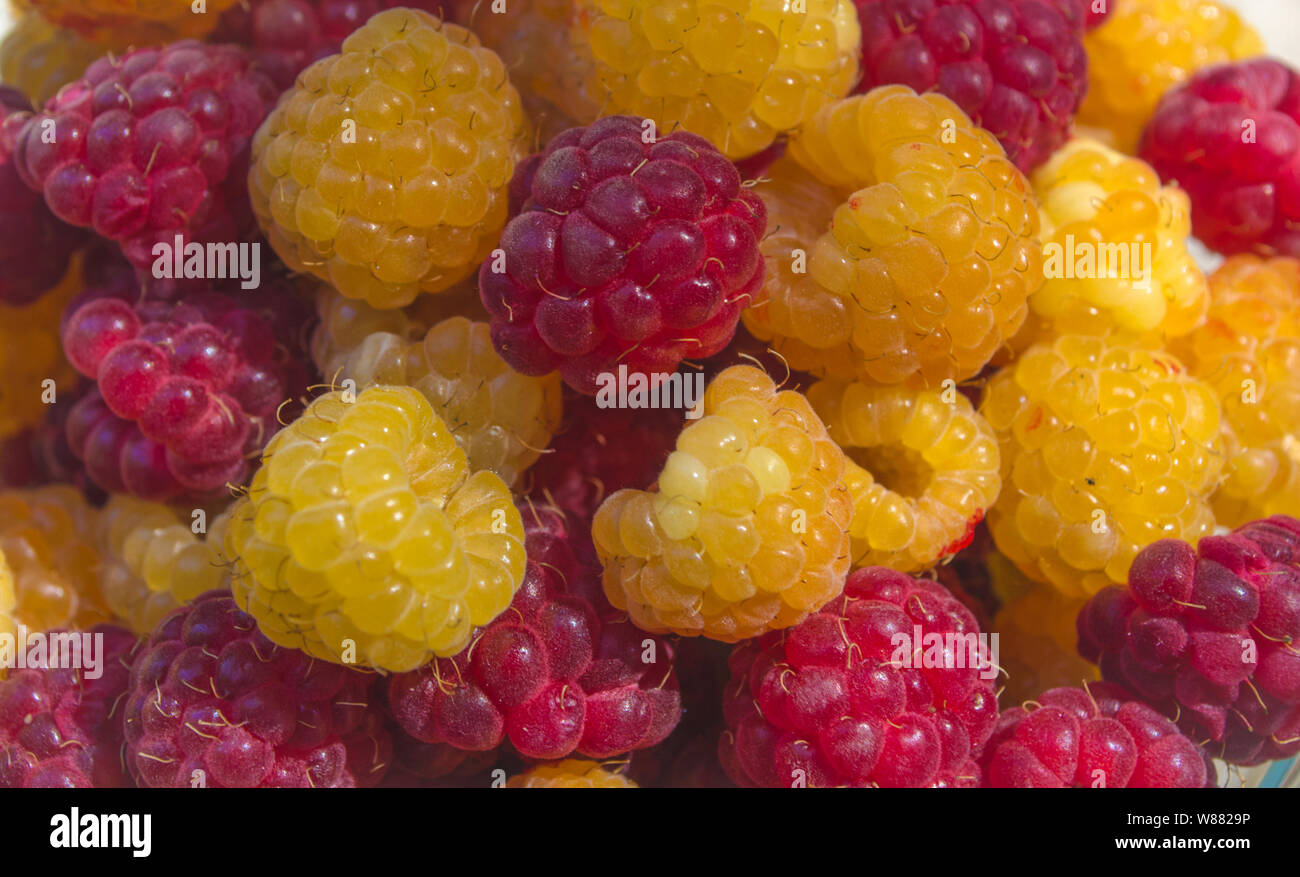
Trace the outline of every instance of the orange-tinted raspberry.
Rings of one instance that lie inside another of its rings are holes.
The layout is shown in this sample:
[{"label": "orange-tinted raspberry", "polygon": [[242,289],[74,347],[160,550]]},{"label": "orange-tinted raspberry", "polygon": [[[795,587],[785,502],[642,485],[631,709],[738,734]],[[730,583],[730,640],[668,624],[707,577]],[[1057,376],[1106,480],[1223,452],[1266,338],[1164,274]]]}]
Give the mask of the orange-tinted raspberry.
[{"label": "orange-tinted raspberry", "polygon": [[645,630],[703,636],[731,642],[795,624],[840,593],[850,562],[848,529],[852,503],[843,481],[845,459],[805,397],[795,391],[779,391],[765,373],[749,366],[734,366],[721,372],[706,388],[703,416],[684,427],[653,491],[619,490],[606,499],[595,515],[592,532],[604,570],[604,588],[611,602]]},{"label": "orange-tinted raspberry", "polygon": [[[82,273],[75,261],[58,285],[33,303],[26,305],[9,305],[0,303],[0,373],[5,377],[0,383],[0,439],[40,422],[60,391],[70,391],[75,384],[77,374],[64,357],[58,329],[61,315],[66,305],[82,288]],[[43,383],[46,379],[54,382],[53,388]]]},{"label": "orange-tinted raspberry", "polygon": [[567,759],[554,765],[540,764],[523,773],[510,778],[506,785],[510,788],[637,788],[637,784],[622,774],[608,770],[596,762],[574,759]]},{"label": "orange-tinted raspberry", "polygon": [[26,0],[42,16],[55,24],[75,31],[87,39],[101,45],[130,44],[141,46],[169,42],[185,38],[202,38],[216,27],[221,13],[236,4],[239,0],[207,0],[204,13],[195,12],[193,0]]}]

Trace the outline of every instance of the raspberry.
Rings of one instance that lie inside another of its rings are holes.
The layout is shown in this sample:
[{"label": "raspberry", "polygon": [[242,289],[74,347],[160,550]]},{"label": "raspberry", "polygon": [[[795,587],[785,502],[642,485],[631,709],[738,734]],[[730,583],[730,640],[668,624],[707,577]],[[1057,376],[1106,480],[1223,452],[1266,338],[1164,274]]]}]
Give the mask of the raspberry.
[{"label": "raspberry", "polygon": [[[847,579],[843,594],[794,629],[770,633],[735,647],[730,660],[732,674],[724,703],[729,730],[718,746],[724,766],[738,785],[768,787],[876,786],[880,787],[977,786],[980,775],[975,763],[998,715],[989,654],[976,638],[980,631],[971,613],[939,585],[878,566],[855,570]],[[918,632],[922,637],[907,655],[899,635],[910,643]]]},{"label": "raspberry", "polygon": [[73,487],[51,486],[30,490],[0,490],[0,548],[12,573],[16,602],[13,612],[14,621],[39,632],[65,628],[83,630],[110,619],[97,576],[101,556],[86,537],[94,531],[97,513]]},{"label": "raspberry", "polygon": [[523,757],[550,761],[575,753],[594,758],[605,758],[660,743],[678,723],[681,710],[671,644],[634,628],[600,591],[599,571],[577,556],[577,532],[571,532],[562,512],[529,504],[523,510],[528,558],[524,579],[508,611],[474,634],[468,648],[453,658],[437,660],[418,671],[393,676],[388,693],[392,711],[402,728],[418,740],[470,750],[494,749],[507,739]]},{"label": "raspberry", "polygon": [[1201,751],[1168,720],[1118,686],[1092,682],[1082,688],[1062,687],[1046,690],[1030,703],[1003,711],[983,759],[988,787],[1015,788],[1197,788],[1207,786],[1207,762]]},{"label": "raspberry", "polygon": [[1209,278],[1211,304],[1207,321],[1173,347],[1192,373],[1209,384],[1221,403],[1227,434],[1226,478],[1214,498],[1215,515],[1221,524],[1236,527],[1255,518],[1281,513],[1300,518],[1300,376],[1295,365],[1300,362],[1300,261],[1289,258],[1262,259],[1250,254],[1231,257]]},{"label": "raspberry", "polygon": [[190,294],[176,303],[146,301],[134,306],[111,296],[87,301],[67,318],[63,332],[63,347],[75,368],[97,381],[97,390],[84,396],[69,417],[68,436],[74,453],[85,461],[92,478],[106,490],[127,492],[158,502],[185,496],[214,496],[246,478],[249,455],[256,455],[278,427],[277,413],[284,402],[304,390],[308,373],[298,353],[283,342],[296,315],[310,312],[286,290],[260,293],[254,305],[216,292]]},{"label": "raspberry", "polygon": [[485,787],[491,786],[494,778],[487,776],[500,757],[498,751],[474,752],[464,751],[443,743],[427,743],[419,741],[402,731],[399,725],[394,724],[389,728],[393,741],[393,764],[380,786],[392,788],[434,788],[478,786]]},{"label": "raspberry", "polygon": [[[33,302],[25,305],[10,305],[0,299],[0,371],[5,377],[0,383],[0,437],[6,437],[40,423],[47,413],[49,403],[72,391],[78,377],[65,359],[55,330],[62,310],[81,289],[82,275],[80,264],[75,257],[55,287]],[[6,285],[7,276],[0,273],[0,285],[11,291],[14,287]],[[31,253],[27,250],[21,264],[31,264]],[[47,379],[54,382],[53,388],[46,384]]]},{"label": "raspberry", "polygon": [[732,642],[796,624],[839,593],[850,562],[848,529],[852,503],[843,481],[845,459],[806,399],[795,391],[778,391],[767,374],[746,365],[726,369],[707,386],[702,417],[683,429],[653,491],[620,490],[608,497],[597,511],[591,532],[604,570],[604,589],[613,605],[630,613],[633,623],[645,630],[711,638]]},{"label": "raspberry", "polygon": [[412,386],[426,396],[438,417],[446,423],[474,469],[489,469],[512,487],[549,442],[561,419],[561,383],[558,375],[527,377],[512,370],[493,348],[488,324],[456,316],[441,321],[427,330],[398,311],[378,311],[324,288],[317,299],[321,322],[313,338],[313,356],[321,372],[335,385],[352,378],[357,388],[387,384]]},{"label": "raspberry", "polygon": [[1207,299],[1205,278],[1185,245],[1190,232],[1188,196],[1176,187],[1162,186],[1152,167],[1091,140],[1076,138],[1058,151],[1032,177],[1043,224],[1045,282],[1028,300],[1034,317],[1015,340],[1022,348],[1064,333],[1106,334],[1113,331],[1168,338],[1188,333],[1204,315]]},{"label": "raspberry", "polygon": [[854,0],[861,26],[863,75],[858,92],[891,83],[905,84],[919,92],[935,90],[952,99],[978,125],[995,134],[1011,160],[1026,172],[1043,162],[1068,136],[1070,124],[1086,91],[1088,62],[1082,42],[1084,18],[1078,0],[921,0]]},{"label": "raspberry", "polygon": [[0,788],[101,788],[126,786],[121,763],[122,740],[121,703],[128,686],[130,662],[138,641],[127,630],[111,625],[99,625],[88,631],[91,636],[102,637],[102,645],[95,648],[101,662],[96,679],[81,669],[45,665],[14,670],[0,682]]},{"label": "raspberry", "polygon": [[1300,73],[1276,60],[1264,58],[1203,69],[1162,98],[1142,136],[1140,152],[1164,178],[1181,186],[1191,196],[1193,232],[1210,247],[1226,254],[1246,252],[1300,256]]},{"label": "raspberry", "polygon": [[1220,480],[1224,459],[1218,403],[1209,385],[1186,374],[1183,364],[1167,353],[1109,339],[1065,334],[1050,345],[1036,344],[989,382],[980,410],[999,436],[1005,492],[991,511],[988,522],[997,545],[1032,580],[1051,583],[1070,597],[1086,597],[1112,583],[1122,582],[1140,548],[1165,536],[1196,540],[1212,531],[1214,523],[1208,499]]},{"label": "raspberry", "polygon": [[391,740],[372,696],[373,674],[314,660],[299,651],[281,648],[269,641],[226,592],[213,591],[165,617],[134,658],[125,708],[126,764],[140,785],[150,787],[257,787],[332,788],[376,785],[382,779],[391,757]]},{"label": "raspberry", "polygon": [[[15,586],[13,573],[4,555],[2,547],[0,550],[0,637],[14,637],[18,630],[15,621],[16,601]],[[6,676],[5,668],[0,667],[0,681]]]},{"label": "raspberry", "polygon": [[[847,381],[861,376],[877,383],[922,382],[927,386],[974,376],[1024,321],[1026,297],[1042,283],[1038,212],[1026,179],[1005,157],[993,137],[970,123],[955,103],[935,93],[918,96],[905,86],[884,86],[822,109],[791,144],[791,155],[810,173],[839,192],[815,197],[817,219],[801,220],[799,238],[764,241],[764,254],[773,266],[763,299],[745,315],[748,330],[785,356],[792,368]],[[787,202],[772,213],[782,218],[805,208],[795,170],[776,168],[772,175],[780,182],[767,198]],[[828,218],[823,208],[837,197],[845,200]],[[806,258],[806,277],[799,276],[793,260]],[[784,260],[799,281],[777,267]]]},{"label": "raspberry", "polygon": [[541,495],[579,520],[590,523],[605,496],[626,488],[645,490],[653,484],[672,450],[683,425],[682,412],[665,408],[637,409],[599,406],[593,398],[568,391],[564,399],[564,424],[553,440],[550,448],[528,472],[525,478],[529,495]]},{"label": "raspberry", "polygon": [[40,198],[23,183],[14,161],[18,138],[31,108],[26,99],[13,89],[0,86],[0,306],[29,304],[54,287],[66,276],[73,251],[82,241],[83,234],[56,219]]},{"label": "raspberry", "polygon": [[468,643],[474,626],[485,625],[507,608],[525,572],[522,523],[505,484],[492,472],[471,470],[463,452],[422,394],[409,387],[377,386],[364,390],[348,403],[340,391],[317,397],[302,415],[272,439],[247,492],[232,509],[225,549],[234,562],[233,593],[273,642],[336,663],[356,663],[395,672],[414,670],[435,656],[453,656]]},{"label": "raspberry", "polygon": [[139,45],[171,41],[182,37],[201,38],[215,27],[219,14],[240,0],[207,0],[205,13],[194,13],[192,0],[25,0],[42,16],[54,24],[74,30],[94,42],[108,45],[133,43]]},{"label": "raspberry", "polygon": [[221,555],[226,517],[213,518],[206,540],[196,535],[189,515],[183,520],[172,508],[121,495],[112,496],[99,517],[99,538],[103,560],[99,575],[104,598],[112,612],[137,634],[147,636],[167,614],[208,591],[229,587]]},{"label": "raspberry", "polygon": [[975,528],[1001,491],[999,447],[995,433],[966,397],[951,389],[942,392],[823,380],[810,389],[807,398],[833,438],[849,458],[844,479],[853,501],[851,547],[854,566],[885,566],[909,573],[925,569],[969,544]]},{"label": "raspberry", "polygon": [[42,192],[53,214],[75,226],[92,228],[102,237],[118,242],[133,265],[146,270],[155,263],[155,244],[173,245],[177,235],[185,241],[235,243],[252,234],[243,171],[248,141],[275,98],[274,86],[240,48],[181,41],[159,49],[140,49],[121,56],[110,55],[92,63],[80,80],[62,89],[40,112],[28,120],[21,134],[14,159],[27,184]]},{"label": "raspberry", "polygon": [[504,359],[524,374],[538,375],[559,369],[567,384],[582,393],[596,394],[600,373],[613,373],[620,365],[651,376],[674,371],[683,359],[718,354],[732,338],[742,308],[762,284],[764,268],[757,247],[767,222],[760,200],[742,188],[738,171],[722,154],[697,135],[679,131],[648,143],[642,119],[618,116],[567,131],[550,142],[544,152],[523,162],[511,187],[529,195],[522,212],[508,223],[500,241],[504,259],[485,261],[478,276],[483,304],[493,316],[493,341]]},{"label": "raspberry", "polygon": [[1183,732],[1196,741],[1212,741],[1211,752],[1231,764],[1251,765],[1300,753],[1300,661],[1292,644],[1300,635],[1300,521],[1283,515],[1249,523],[1228,535],[1203,537],[1195,549],[1186,542],[1165,538],[1148,546],[1134,559],[1126,587],[1113,586],[1096,594],[1078,616],[1080,654],[1099,663],[1105,679],[1126,685],[1176,721]]},{"label": "raspberry", "polygon": [[495,246],[507,212],[506,188],[525,143],[528,126],[500,59],[467,30],[420,11],[400,8],[378,13],[343,42],[342,51],[307,68],[256,134],[249,185],[254,211],[273,248],[292,269],[323,278],[345,295],[384,309],[410,304],[420,292],[440,292],[468,276]]},{"label": "raspberry", "polygon": [[1140,134],[1164,93],[1202,67],[1261,54],[1265,46],[1257,33],[1228,4],[1213,0],[1111,0],[1112,13],[1105,23],[1085,35],[1084,44],[1089,60],[1089,84],[1076,122],[1107,131],[1120,151],[1135,154]]},{"label": "raspberry", "polygon": [[53,484],[71,484],[97,506],[105,500],[103,492],[89,480],[83,465],[72,452],[66,437],[66,421],[77,397],[84,390],[74,387],[71,392],[60,397],[58,401],[45,407],[44,417],[38,422],[0,442],[0,487],[38,487]]},{"label": "raspberry", "polygon": [[105,53],[106,49],[125,50],[127,45],[102,46],[91,43],[75,31],[54,25],[41,15],[23,15],[0,43],[0,81],[15,87],[37,105],[45,104],[63,85],[79,79],[89,64]]},{"label": "raspberry", "polygon": [[710,141],[732,159],[760,152],[780,134],[805,124],[820,107],[850,91],[858,76],[860,32],[853,4],[839,0],[809,0],[802,4],[735,3],[728,6],[695,0],[666,5],[660,0],[637,0],[616,4],[592,0],[573,0],[568,62],[577,85],[562,82],[569,95],[570,115],[586,123],[603,114],[624,113],[651,118],[664,129],[674,122]]},{"label": "raspberry", "polygon": [[621,774],[609,770],[595,762],[576,759],[567,759],[555,765],[541,764],[509,779],[506,786],[510,788],[637,788],[637,784]]}]

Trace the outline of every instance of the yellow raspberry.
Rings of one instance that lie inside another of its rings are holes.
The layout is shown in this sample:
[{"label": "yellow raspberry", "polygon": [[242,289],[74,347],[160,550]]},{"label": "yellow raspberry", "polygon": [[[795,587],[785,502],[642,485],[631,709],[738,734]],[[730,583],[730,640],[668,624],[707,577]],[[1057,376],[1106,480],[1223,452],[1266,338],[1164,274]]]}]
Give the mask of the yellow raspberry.
[{"label": "yellow raspberry", "polygon": [[1089,85],[1076,122],[1108,131],[1118,149],[1134,154],[1141,134],[1162,95],[1202,67],[1258,55],[1266,48],[1260,37],[1228,4],[1214,0],[1112,0],[1113,14],[1099,27],[1083,36],[1089,60]]},{"label": "yellow raspberry", "polygon": [[[950,100],[938,94],[917,95],[905,86],[886,86],[823,108],[792,142],[791,156],[822,183],[835,189],[841,201],[826,224],[825,211],[833,196],[793,177],[799,173],[788,165],[775,170],[773,184],[759,189],[768,204],[771,239],[762,243],[769,269],[763,299],[746,312],[746,328],[786,357],[792,367],[827,377],[937,386],[945,379],[962,380],[979,372],[997,349],[1024,323],[1027,296],[1042,283],[1038,211],[1027,181],[990,134],[974,126]],[[786,230],[776,224],[806,208],[809,213]]]},{"label": "yellow raspberry", "polygon": [[843,480],[846,460],[805,397],[794,391],[778,391],[766,373],[748,366],[733,366],[721,372],[706,389],[702,417],[684,427],[653,491],[619,490],[606,499],[595,515],[592,533],[604,570],[604,589],[613,605],[628,612],[636,625],[650,632],[672,632],[733,642],[797,624],[841,592],[850,563],[848,530],[852,504]]},{"label": "yellow raspberry", "polygon": [[[14,577],[2,550],[0,550],[0,637],[15,636],[17,632],[15,620],[16,601]],[[4,674],[4,667],[0,665],[0,679]]]},{"label": "yellow raspberry", "polygon": [[518,97],[499,58],[467,30],[417,10],[398,8],[378,13],[343,42],[342,53],[320,60],[305,70],[255,134],[249,183],[253,208],[272,246],[291,268],[325,279],[345,295],[384,309],[408,305],[421,292],[441,292],[467,277],[495,246],[507,215],[507,185],[527,142],[527,125]]},{"label": "yellow raspberry", "polygon": [[338,391],[323,395],[271,440],[246,495],[233,506],[226,541],[227,555],[234,559],[232,591],[271,641],[335,663],[354,663],[395,672],[415,669],[436,656],[452,656],[466,645],[474,627],[486,624],[508,607],[526,567],[522,523],[505,483],[489,471],[472,471],[446,424],[438,418],[423,395],[410,387],[377,386],[361,391],[351,403]]},{"label": "yellow raspberry", "polygon": [[76,489],[69,486],[52,486],[29,490],[0,490],[0,548],[12,574],[14,598],[13,620],[37,632],[58,629],[85,629],[112,619],[99,583],[100,554],[89,539],[95,531],[97,512]]},{"label": "yellow raspberry", "polygon": [[[40,422],[59,392],[72,390],[78,376],[64,356],[58,326],[65,306],[83,287],[79,259],[74,257],[73,263],[57,286],[29,305],[0,305],[0,373],[5,377],[0,383],[0,439]],[[43,382],[47,380],[55,381],[53,390]]]},{"label": "yellow raspberry", "polygon": [[1164,537],[1192,542],[1214,531],[1209,498],[1221,479],[1224,457],[1219,405],[1210,386],[1187,374],[1181,362],[1166,352],[1098,337],[1065,334],[1050,344],[1036,344],[989,382],[980,410],[999,436],[1005,491],[988,518],[997,547],[1034,581],[1050,582],[1069,596],[1086,597],[1111,584],[1125,584],[1130,563],[1141,548]]},{"label": "yellow raspberry", "polygon": [[106,46],[133,44],[139,46],[169,42],[186,38],[202,38],[216,28],[222,13],[236,4],[240,0],[206,0],[205,12],[195,12],[193,0],[24,0],[50,22],[75,31],[90,41]]},{"label": "yellow raspberry", "polygon": [[754,0],[574,0],[568,53],[553,54],[547,61],[556,69],[554,91],[565,90],[564,110],[585,125],[600,115],[631,114],[654,120],[664,134],[675,125],[705,137],[733,160],[760,152],[782,134],[808,122],[820,107],[850,92],[858,77],[861,35],[855,5],[849,0],[808,0],[800,4]]},{"label": "yellow raspberry", "polygon": [[1071,140],[1031,176],[1042,219],[1044,284],[1028,299],[1034,318],[1017,337],[1013,345],[1020,349],[1064,333],[1099,335],[1118,330],[1135,336],[1147,334],[1156,342],[1188,333],[1204,315],[1208,299],[1206,281],[1185,243],[1191,234],[1190,203],[1182,189],[1161,185],[1157,173],[1141,159],[1129,157],[1093,140],[1078,138]]},{"label": "yellow raspberry", "polygon": [[1275,513],[1300,517],[1300,261],[1290,258],[1266,258],[1240,254],[1227,260],[1210,278],[1210,306],[1207,321],[1175,346],[1175,352],[1184,358],[1191,373],[1209,383],[1223,408],[1228,457],[1225,480],[1213,501],[1219,523],[1232,528]]},{"label": "yellow raspberry", "polygon": [[579,759],[568,759],[553,765],[539,764],[523,773],[510,778],[507,783],[507,788],[638,788],[637,784],[623,775],[607,770],[598,763]]},{"label": "yellow raspberry", "polygon": [[905,388],[822,381],[808,391],[808,400],[848,458],[845,481],[853,502],[851,534],[853,566],[886,566],[907,573],[921,571],[969,544],[975,528],[996,499],[1001,487],[998,439],[989,424],[956,389],[916,391]]},{"label": "yellow raspberry", "polygon": [[103,559],[100,578],[103,595],[110,610],[136,634],[148,635],[169,612],[192,601],[206,591],[229,587],[228,571],[221,557],[227,520],[225,514],[213,518],[204,538],[194,532],[192,518],[184,519],[171,507],[123,495],[114,495],[99,515],[99,538]]},{"label": "yellow raspberry", "polygon": [[80,78],[88,66],[109,48],[124,49],[125,45],[103,47],[90,42],[73,30],[58,27],[40,15],[22,16],[0,44],[0,81],[17,88],[25,94],[35,106],[40,107],[64,85]]},{"label": "yellow raspberry", "polygon": [[558,373],[533,378],[513,371],[493,348],[489,324],[451,316],[426,331],[400,312],[375,310],[327,291],[317,301],[322,320],[313,337],[313,356],[321,372],[335,385],[350,378],[359,390],[377,384],[408,385],[422,392],[467,455],[471,468],[491,470],[512,486],[548,445],[561,423],[561,380]]}]

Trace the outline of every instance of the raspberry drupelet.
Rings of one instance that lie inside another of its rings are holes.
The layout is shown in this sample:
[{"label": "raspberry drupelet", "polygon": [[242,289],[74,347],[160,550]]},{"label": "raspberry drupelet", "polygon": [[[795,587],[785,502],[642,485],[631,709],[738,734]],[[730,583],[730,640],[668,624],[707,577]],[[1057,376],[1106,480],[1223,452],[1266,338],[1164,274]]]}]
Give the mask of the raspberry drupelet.
[{"label": "raspberry drupelet", "polygon": [[604,590],[614,606],[626,610],[641,629],[736,642],[770,630],[792,626],[839,593],[850,564],[849,534],[851,499],[843,481],[846,460],[805,398],[795,391],[779,391],[765,372],[746,366],[733,366],[717,376],[706,389],[702,417],[685,426],[653,490],[619,490],[606,499],[595,515],[592,532],[604,572]]},{"label": "raspberry drupelet", "polygon": [[256,133],[248,183],[254,210],[272,247],[291,269],[321,277],[345,295],[384,309],[408,305],[420,294],[444,291],[471,274],[493,249],[507,217],[507,185],[527,142],[527,121],[501,61],[469,31],[419,10],[399,8],[378,13],[344,40],[341,52],[308,66]]},{"label": "raspberry drupelet", "polygon": [[523,374],[542,375],[558,369],[568,385],[582,393],[596,394],[601,374],[613,374],[622,365],[657,382],[685,359],[715,355],[731,341],[742,309],[758,294],[765,271],[757,246],[767,224],[762,202],[744,187],[736,167],[702,137],[681,131],[656,139],[644,119],[616,115],[563,133],[522,163],[511,186],[527,199],[502,234],[499,255],[485,261],[478,276],[483,304],[492,316],[493,340],[501,357]]},{"label": "raspberry drupelet", "polygon": [[334,663],[351,663],[396,672],[416,669],[434,657],[456,655],[469,641],[475,626],[485,625],[508,607],[526,571],[522,524],[506,484],[492,472],[472,470],[449,430],[419,390],[381,385],[359,392],[351,402],[342,390],[322,395],[269,443],[248,490],[231,510],[225,553],[233,560],[234,596],[273,642]]}]

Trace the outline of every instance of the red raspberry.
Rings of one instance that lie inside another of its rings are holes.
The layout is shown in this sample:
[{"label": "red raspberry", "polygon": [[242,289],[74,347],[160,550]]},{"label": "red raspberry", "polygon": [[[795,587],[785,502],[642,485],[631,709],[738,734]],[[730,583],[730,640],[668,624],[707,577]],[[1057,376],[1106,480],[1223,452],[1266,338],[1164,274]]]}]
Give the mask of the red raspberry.
[{"label": "red raspberry", "polygon": [[1147,546],[1134,558],[1126,587],[1113,586],[1096,593],[1078,615],[1079,651],[1085,658],[1099,664],[1105,679],[1125,685],[1176,721],[1183,732],[1197,742],[1213,741],[1212,753],[1230,763],[1249,765],[1300,753],[1300,655],[1291,644],[1300,639],[1300,520],[1276,516],[1247,524],[1228,535],[1202,538],[1196,549],[1181,540],[1164,539]]},{"label": "red raspberry", "polygon": [[134,659],[125,710],[126,764],[143,787],[191,787],[196,781],[211,787],[347,787],[377,785],[391,760],[392,743],[372,694],[374,675],[311,658],[298,651],[277,647],[263,636],[250,616],[239,610],[228,592],[210,591],[164,618]]},{"label": "red raspberry", "polygon": [[733,337],[741,311],[761,287],[765,269],[757,244],[765,231],[766,211],[760,199],[744,188],[735,166],[703,138],[681,130],[647,143],[641,118],[615,115],[556,136],[540,156],[521,163],[511,184],[517,198],[528,192],[522,213],[508,223],[501,239],[505,267],[490,257],[480,270],[480,295],[492,318],[492,334],[497,351],[516,370],[532,376],[559,370],[567,383],[581,393],[596,394],[598,374],[626,365],[629,372],[670,373],[687,357],[706,357],[721,351]]},{"label": "red raspberry", "polygon": [[389,788],[478,786],[486,788],[492,784],[489,772],[499,760],[499,752],[495,750],[478,752],[461,750],[444,743],[425,743],[410,736],[394,723],[389,726],[393,741],[393,764],[381,785]]},{"label": "red raspberry", "polygon": [[[732,674],[724,705],[729,732],[720,741],[720,756],[729,775],[741,786],[789,787],[801,780],[809,787],[844,786],[917,787],[978,785],[980,771],[975,763],[997,720],[997,705],[988,652],[967,637],[980,633],[973,615],[942,587],[880,566],[855,570],[846,581],[844,593],[795,628],[769,633],[736,646],[730,660]],[[897,643],[909,655],[921,666],[902,666]],[[943,656],[927,637],[942,635]],[[918,626],[923,639],[914,642]]]},{"label": "red raspberry", "polygon": [[0,487],[37,487],[50,484],[70,484],[78,488],[95,505],[101,505],[106,498],[103,491],[89,479],[81,461],[73,454],[66,435],[66,421],[77,399],[89,391],[90,383],[79,377],[75,389],[60,394],[57,401],[48,407],[41,422],[6,439],[0,446]]},{"label": "red raspberry", "polygon": [[173,243],[176,235],[200,242],[233,242],[247,239],[255,227],[247,194],[248,143],[277,96],[274,86],[243,49],[185,40],[160,48],[143,48],[118,57],[111,54],[92,63],[81,80],[65,86],[22,128],[14,159],[25,183],[41,192],[54,215],[75,226],[93,228],[99,235],[119,243],[130,262],[145,269],[155,261],[151,251],[157,242]]},{"label": "red raspberry", "polygon": [[1084,10],[1079,0],[855,0],[862,33],[862,78],[857,91],[867,92],[879,85],[901,83],[921,92],[936,90],[952,99],[976,123],[999,138],[1009,158],[1026,173],[1044,161],[1066,138],[1087,86],[1087,58],[1083,45]]},{"label": "red raspberry", "polygon": [[1205,754],[1170,721],[1118,685],[1094,682],[1083,688],[1066,687],[1050,689],[1034,699],[1032,711],[1027,704],[1003,711],[982,759],[988,787],[1021,788],[1103,787],[1108,788],[1197,788],[1215,784],[1214,767]]},{"label": "red raspberry", "polygon": [[507,740],[526,758],[554,760],[576,753],[595,759],[656,745],[673,730],[682,714],[672,650],[668,640],[639,631],[603,597],[598,570],[573,550],[583,542],[559,510],[528,505],[522,508],[529,564],[509,610],[476,632],[468,647],[453,658],[439,659],[421,669],[393,676],[388,693],[392,712],[404,730],[420,741],[446,743],[464,750],[489,750]]},{"label": "red raspberry", "polygon": [[1281,62],[1267,57],[1206,68],[1194,74],[1187,82],[1165,94],[1141,137],[1140,154],[1167,181],[1176,181],[1191,196],[1193,233],[1211,248],[1227,254],[1251,251],[1264,255],[1300,256],[1300,74]]},{"label": "red raspberry", "polygon": [[247,477],[249,455],[255,456],[278,428],[277,409],[304,390],[310,374],[302,344],[294,342],[310,319],[311,306],[288,290],[262,290],[254,307],[235,297],[214,292],[192,294],[176,302],[145,301],[132,305],[110,294],[87,301],[66,319],[63,333],[64,351],[75,368],[98,382],[96,388],[82,397],[68,417],[67,434],[73,453],[85,462],[90,478],[109,492],[126,492],[155,501],[210,495]]},{"label": "red raspberry", "polygon": [[0,87],[0,303],[15,305],[28,304],[53,287],[63,278],[72,252],[82,241],[84,233],[56,219],[40,198],[23,183],[13,160],[18,138],[32,109],[25,97],[13,88]]},{"label": "red raspberry", "polygon": [[528,494],[545,497],[578,520],[589,523],[605,497],[623,488],[645,489],[655,482],[675,444],[684,421],[682,412],[670,409],[637,409],[601,407],[590,397],[566,391],[563,405],[565,424],[553,440],[551,447],[527,472]]},{"label": "red raspberry", "polygon": [[81,668],[14,668],[0,684],[0,788],[66,788],[119,787],[125,784],[121,762],[123,736],[120,702],[128,686],[128,668],[137,640],[128,630],[112,625],[98,625],[88,633],[102,637],[101,672],[97,679],[89,679]]}]

